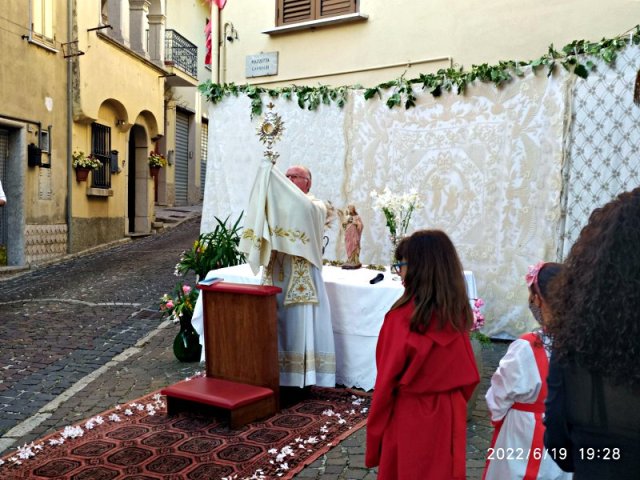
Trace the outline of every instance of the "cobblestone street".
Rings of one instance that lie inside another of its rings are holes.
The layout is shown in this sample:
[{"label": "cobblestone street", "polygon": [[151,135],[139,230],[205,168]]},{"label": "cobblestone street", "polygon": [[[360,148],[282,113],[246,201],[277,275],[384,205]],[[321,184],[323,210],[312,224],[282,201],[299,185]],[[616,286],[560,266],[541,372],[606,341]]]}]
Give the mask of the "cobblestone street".
[{"label": "cobblestone street", "polygon": [[[0,434],[5,435],[12,428],[31,417],[53,401],[60,403],[60,396],[73,387],[78,391],[72,394],[76,408],[67,410],[75,416],[66,420],[66,425],[82,418],[86,412],[104,409],[126,399],[134,398],[189,374],[197,368],[197,364],[181,364],[174,359],[171,350],[171,340],[157,348],[165,351],[168,364],[158,371],[167,370],[167,377],[156,382],[143,371],[129,384],[120,381],[106,365],[164,323],[157,308],[159,297],[172,289],[177,280],[172,271],[182,251],[190,247],[199,234],[199,217],[195,217],[164,233],[144,238],[28,272],[17,277],[0,281],[0,403]],[[110,385],[104,384],[98,389],[94,379],[103,371],[109,371]],[[51,412],[49,407],[37,419],[47,417]],[[4,450],[9,442],[3,438],[0,450]],[[45,432],[39,427],[32,431],[39,435]],[[175,333],[175,325],[168,325],[169,332]],[[85,398],[97,393],[96,401]],[[55,425],[49,417],[45,424]],[[57,411],[52,417],[61,416]]]},{"label": "cobblestone street", "polygon": [[[181,363],[173,356],[172,345],[178,327],[161,318],[158,308],[158,297],[172,289],[178,279],[172,273],[182,251],[190,247],[199,234],[199,216],[195,215],[173,228],[156,235],[118,245],[99,252],[79,256],[6,279],[0,278],[0,436],[0,454],[25,443],[194,374],[202,368],[199,363]],[[375,471],[364,468],[364,449],[365,429],[361,429],[298,474],[296,478],[347,479],[375,479]],[[483,395],[499,359],[506,350],[506,344],[498,343],[483,349],[484,364],[479,399],[468,427],[467,468],[470,479],[480,479],[491,431]]]}]

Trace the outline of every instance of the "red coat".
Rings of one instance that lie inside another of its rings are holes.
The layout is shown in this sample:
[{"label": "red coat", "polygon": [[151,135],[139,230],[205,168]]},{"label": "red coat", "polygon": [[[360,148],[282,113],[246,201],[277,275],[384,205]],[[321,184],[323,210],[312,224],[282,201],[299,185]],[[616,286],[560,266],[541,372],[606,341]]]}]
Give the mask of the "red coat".
[{"label": "red coat", "polygon": [[367,423],[366,466],[371,467],[379,465],[378,480],[422,480],[426,478],[430,480],[465,478],[466,432],[466,403],[480,380],[468,333],[455,331],[450,325],[438,332],[434,316],[425,335],[409,332],[409,323],[413,310],[413,301],[400,307],[387,313],[378,340],[376,353],[377,375],[372,404]]}]

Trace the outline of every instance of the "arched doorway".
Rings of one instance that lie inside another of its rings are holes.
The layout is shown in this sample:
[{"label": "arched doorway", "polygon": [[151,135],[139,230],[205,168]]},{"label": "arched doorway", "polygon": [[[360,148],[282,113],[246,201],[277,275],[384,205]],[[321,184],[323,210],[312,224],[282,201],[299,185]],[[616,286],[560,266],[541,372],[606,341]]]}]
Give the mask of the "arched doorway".
[{"label": "arched doorway", "polygon": [[145,128],[137,124],[132,126],[129,137],[128,148],[128,180],[127,184],[128,190],[127,200],[128,234],[141,233],[148,233],[150,230],[150,221],[148,195],[149,177],[149,171],[147,162],[147,158],[149,149],[148,145],[147,134]]}]

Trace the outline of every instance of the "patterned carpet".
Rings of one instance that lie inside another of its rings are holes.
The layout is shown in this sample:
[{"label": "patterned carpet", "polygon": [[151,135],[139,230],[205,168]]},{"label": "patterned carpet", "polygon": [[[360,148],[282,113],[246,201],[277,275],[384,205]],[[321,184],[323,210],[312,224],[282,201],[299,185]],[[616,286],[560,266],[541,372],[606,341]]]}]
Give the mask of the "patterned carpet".
[{"label": "patterned carpet", "polygon": [[308,397],[266,420],[252,423],[238,430],[231,431],[224,422],[194,411],[170,417],[166,415],[165,399],[157,393],[150,394],[137,401],[123,405],[18,449],[0,460],[0,478],[5,480],[30,479],[110,480],[117,479],[137,480],[168,479],[210,480],[215,479],[288,479],[337,443],[364,426],[371,397],[344,389],[311,388]]}]

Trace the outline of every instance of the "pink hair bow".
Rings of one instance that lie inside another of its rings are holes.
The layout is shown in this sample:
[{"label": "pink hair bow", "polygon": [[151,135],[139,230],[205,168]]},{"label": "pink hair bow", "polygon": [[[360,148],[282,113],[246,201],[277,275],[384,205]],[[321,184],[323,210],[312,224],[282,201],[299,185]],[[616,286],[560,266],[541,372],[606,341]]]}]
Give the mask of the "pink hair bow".
[{"label": "pink hair bow", "polygon": [[527,273],[525,276],[525,278],[528,288],[537,283],[538,276],[541,269],[545,264],[547,262],[540,261],[534,265],[529,265]]}]

